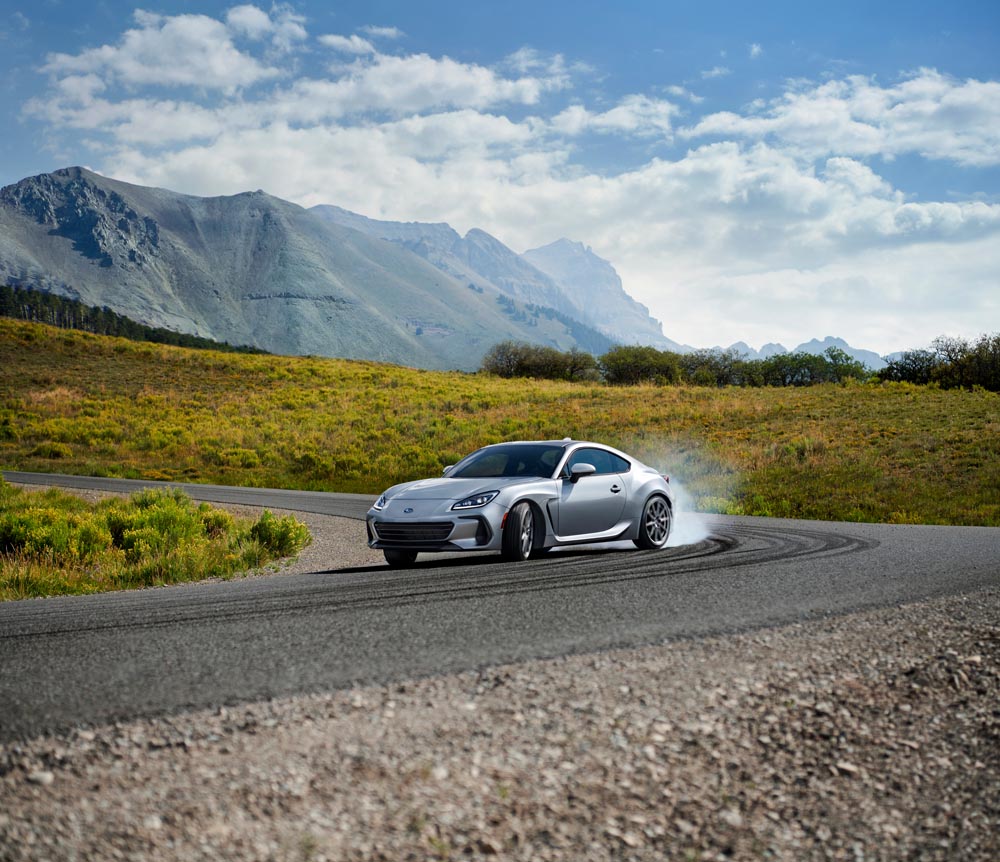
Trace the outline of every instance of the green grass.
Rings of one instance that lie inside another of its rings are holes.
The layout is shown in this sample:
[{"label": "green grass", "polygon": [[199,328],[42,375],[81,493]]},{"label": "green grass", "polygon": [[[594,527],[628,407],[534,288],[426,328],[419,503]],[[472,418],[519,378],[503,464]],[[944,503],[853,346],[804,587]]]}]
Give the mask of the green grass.
[{"label": "green grass", "polygon": [[181,491],[143,491],[127,499],[112,498],[92,506],[77,496],[55,489],[28,493],[0,480],[0,600],[67,594],[79,594],[168,584],[214,577],[225,578],[299,552],[311,539],[306,527],[289,516],[277,518],[266,510],[257,521],[233,518],[230,514],[204,503],[197,505]]},{"label": "green grass", "polygon": [[434,474],[476,447],[501,440],[574,437],[614,444],[681,479],[700,510],[835,520],[1000,525],[1000,395],[983,391],[945,390],[901,384],[830,384],[806,388],[758,389],[635,386],[610,387],[595,383],[497,379],[480,375],[420,371],[393,366],[328,359],[226,354],[143,344],[0,319],[0,465],[13,469],[368,493],[374,495],[392,483]]}]

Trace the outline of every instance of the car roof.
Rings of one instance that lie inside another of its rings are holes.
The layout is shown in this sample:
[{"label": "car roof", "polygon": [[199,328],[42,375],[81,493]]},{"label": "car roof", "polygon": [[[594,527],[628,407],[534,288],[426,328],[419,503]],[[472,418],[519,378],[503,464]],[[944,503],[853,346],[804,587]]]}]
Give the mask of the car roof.
[{"label": "car roof", "polygon": [[527,440],[505,441],[498,443],[490,444],[484,448],[488,448],[509,445],[542,445],[561,446],[565,448],[571,446],[589,446],[601,448],[613,452],[624,455],[627,454],[607,444],[581,440],[576,440],[568,437],[560,440]]}]

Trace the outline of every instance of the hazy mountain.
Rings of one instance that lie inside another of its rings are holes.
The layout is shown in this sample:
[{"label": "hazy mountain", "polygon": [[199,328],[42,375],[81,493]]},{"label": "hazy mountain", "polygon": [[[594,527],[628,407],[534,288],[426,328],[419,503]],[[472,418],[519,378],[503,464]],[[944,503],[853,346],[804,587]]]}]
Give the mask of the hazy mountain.
[{"label": "hazy mountain", "polygon": [[842,350],[854,359],[861,362],[872,370],[879,370],[887,364],[880,355],[873,351],[855,348],[839,337],[828,336],[822,340],[813,339],[798,346],[794,352],[800,352],[818,355],[825,353],[829,348],[834,347]]},{"label": "hazy mountain", "polygon": [[583,319],[621,343],[649,345],[662,349],[677,351],[691,349],[665,337],[660,323],[651,317],[648,308],[635,300],[624,290],[621,279],[611,263],[601,258],[584,244],[566,239],[561,239],[548,245],[526,251],[521,257],[555,280],[584,315]]},{"label": "hazy mountain", "polygon": [[831,346],[842,350],[854,359],[859,361],[872,370],[878,370],[886,365],[885,360],[873,351],[855,348],[840,338],[829,336],[822,340],[814,339],[797,346],[794,350],[790,351],[780,344],[770,343],[764,345],[758,352],[744,342],[736,342],[725,349],[749,359],[766,359],[776,355],[788,353],[806,353],[816,355],[823,355]]},{"label": "hazy mountain", "polygon": [[470,230],[463,238],[447,224],[381,221],[368,218],[335,206],[322,205],[311,208],[312,212],[329,223],[350,227],[403,246],[457,279],[479,287],[490,287],[524,302],[545,306],[581,319],[580,310],[562,291],[556,283],[494,237],[479,229]]},{"label": "hazy mountain", "polygon": [[303,208],[260,192],[205,199],[111,180],[77,167],[29,178],[0,190],[0,281],[47,290],[109,308],[138,321],[233,343],[254,345],[276,353],[325,355],[379,360],[430,368],[476,368],[484,351],[499,340],[510,339],[602,351],[611,343],[590,329],[557,316],[528,312],[521,304],[498,304],[496,293],[471,288],[402,246],[319,218]]},{"label": "hazy mountain", "polygon": [[781,343],[768,343],[763,345],[757,353],[759,358],[764,359],[772,357],[770,356],[778,355],[789,352]]},{"label": "hazy mountain", "polygon": [[519,255],[483,230],[472,229],[463,238],[447,224],[381,221],[368,218],[335,206],[321,205],[310,210],[330,222],[357,229],[404,246],[456,278],[478,286],[490,286],[525,302],[548,306],[590,325],[616,342],[648,344],[663,349],[688,349],[664,337],[660,324],[650,317],[648,309],[628,295],[612,265],[581,244],[564,239]]},{"label": "hazy mountain", "polygon": [[758,352],[744,342],[740,341],[732,344],[725,348],[717,347],[712,349],[719,351],[731,353],[743,358],[758,358]]}]

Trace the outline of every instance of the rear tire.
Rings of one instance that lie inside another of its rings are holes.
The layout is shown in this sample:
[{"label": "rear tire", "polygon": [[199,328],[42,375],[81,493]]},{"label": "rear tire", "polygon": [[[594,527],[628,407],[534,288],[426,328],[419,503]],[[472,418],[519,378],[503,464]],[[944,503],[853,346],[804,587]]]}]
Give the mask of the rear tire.
[{"label": "rear tire", "polygon": [[633,542],[639,549],[650,550],[662,548],[668,540],[672,526],[672,513],[670,505],[664,497],[656,495],[649,498],[645,504],[639,526],[638,536]]},{"label": "rear tire", "polygon": [[417,552],[412,550],[390,549],[384,549],[383,553],[386,561],[390,567],[399,568],[406,568],[411,566],[415,563],[417,556]]},{"label": "rear tire", "polygon": [[534,541],[534,517],[530,505],[526,502],[522,502],[515,505],[509,512],[503,529],[501,555],[505,561],[518,562],[527,560],[533,551]]}]

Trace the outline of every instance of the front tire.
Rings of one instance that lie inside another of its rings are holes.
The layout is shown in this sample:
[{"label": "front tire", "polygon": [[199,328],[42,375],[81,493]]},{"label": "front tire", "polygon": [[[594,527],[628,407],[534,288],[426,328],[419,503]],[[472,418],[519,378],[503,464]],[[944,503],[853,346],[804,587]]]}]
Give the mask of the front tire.
[{"label": "front tire", "polygon": [[417,552],[412,550],[390,549],[384,549],[383,553],[386,561],[390,567],[399,568],[406,568],[411,566],[415,563],[417,556]]},{"label": "front tire", "polygon": [[534,544],[534,518],[530,505],[526,502],[517,503],[509,512],[503,528],[501,554],[504,561],[518,562],[527,560],[532,552]]},{"label": "front tire", "polygon": [[671,508],[666,499],[661,496],[652,496],[646,501],[640,522],[638,535],[634,542],[639,549],[650,550],[662,548],[668,540],[672,526],[672,515]]}]

